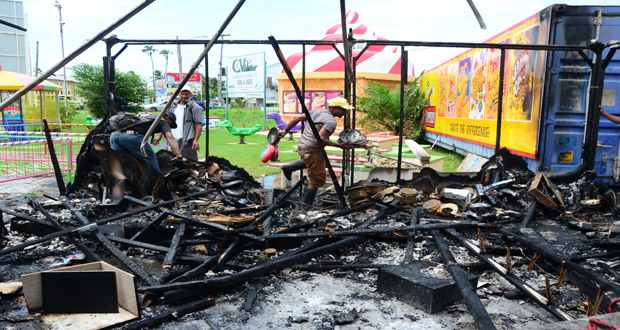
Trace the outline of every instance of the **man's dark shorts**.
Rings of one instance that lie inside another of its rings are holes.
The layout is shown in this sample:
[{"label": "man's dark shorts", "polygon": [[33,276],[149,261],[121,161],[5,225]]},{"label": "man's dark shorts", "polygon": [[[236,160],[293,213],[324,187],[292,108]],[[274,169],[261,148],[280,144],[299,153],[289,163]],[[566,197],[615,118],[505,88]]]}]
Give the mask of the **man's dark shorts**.
[{"label": "man's dark shorts", "polygon": [[184,145],[181,138],[177,142],[179,146],[182,156],[183,157],[193,161],[198,161],[198,155],[196,150],[192,149],[192,140],[187,141]]}]

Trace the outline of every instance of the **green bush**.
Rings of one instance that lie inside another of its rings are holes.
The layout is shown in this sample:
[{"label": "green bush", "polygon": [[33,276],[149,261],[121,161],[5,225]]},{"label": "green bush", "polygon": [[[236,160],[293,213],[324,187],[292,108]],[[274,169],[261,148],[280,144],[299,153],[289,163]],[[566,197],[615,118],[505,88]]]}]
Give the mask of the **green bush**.
[{"label": "green bush", "polygon": [[[357,111],[363,114],[359,122],[362,127],[368,130],[392,131],[398,134],[400,130],[400,86],[394,90],[375,82],[370,82],[368,87],[364,90],[366,97],[362,97],[357,100]],[[418,83],[419,77],[412,82],[410,87],[404,91],[403,130],[403,135],[411,139],[418,140],[422,137],[423,131],[422,119],[425,97],[424,93],[419,87]]]}]

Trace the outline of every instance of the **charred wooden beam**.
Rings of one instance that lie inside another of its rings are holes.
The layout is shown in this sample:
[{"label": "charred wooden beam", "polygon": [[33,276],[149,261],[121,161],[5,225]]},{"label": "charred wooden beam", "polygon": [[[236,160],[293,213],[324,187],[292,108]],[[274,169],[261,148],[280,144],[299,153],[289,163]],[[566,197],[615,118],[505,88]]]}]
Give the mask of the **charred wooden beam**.
[{"label": "charred wooden beam", "polygon": [[131,237],[131,240],[139,240],[140,238],[148,233],[151,233],[155,231],[154,227],[158,225],[169,216],[165,212],[161,214],[155,219],[154,220]]},{"label": "charred wooden beam", "polygon": [[[403,262],[405,264],[413,262],[413,250],[415,246],[415,238],[416,232],[412,231],[408,234],[407,241],[407,245],[405,255]],[[416,208],[412,210],[410,221],[410,226],[415,226],[419,225],[420,217],[419,218],[420,209]]]},{"label": "charred wooden beam", "polygon": [[38,222],[43,223],[43,222],[36,218],[32,216],[3,207],[0,207],[0,212],[8,214],[21,219],[27,220],[33,222]]},{"label": "charred wooden beam", "polygon": [[216,265],[218,258],[213,256],[205,260],[199,265],[189,270],[183,274],[176,277],[169,281],[169,283],[188,281],[197,277],[203,275],[210,269]]},{"label": "charred wooden beam", "polygon": [[205,239],[183,239],[181,242],[181,246],[205,245],[208,244],[215,244],[221,242],[225,242],[226,240],[218,240],[207,238],[203,238]]},{"label": "charred wooden beam", "polygon": [[[145,249],[160,252],[167,253],[170,249],[167,247],[148,243],[132,241],[132,240],[114,236],[106,236],[111,241],[122,245],[126,245],[132,247]],[[176,260],[180,261],[201,262],[205,261],[210,260],[210,257],[199,255],[186,253],[178,254]]]},{"label": "charred wooden beam", "polygon": [[220,256],[217,263],[213,269],[215,271],[221,271],[224,267],[225,263],[233,257],[240,251],[243,249],[239,246],[241,241],[237,238],[235,238],[228,247]]},{"label": "charred wooden beam", "polygon": [[430,232],[441,255],[448,269],[461,293],[461,294],[470,313],[471,314],[478,329],[496,329],[486,309],[480,300],[467,275],[456,263],[456,261],[449,249],[448,245],[438,230],[431,230]]},{"label": "charred wooden beam", "polygon": [[526,228],[531,220],[534,218],[536,208],[538,203],[537,200],[534,199],[529,206],[525,216],[521,224],[522,229],[523,228]]},{"label": "charred wooden beam", "polygon": [[574,262],[579,262],[584,261],[588,259],[610,259],[616,257],[620,255],[620,250],[614,250],[612,251],[601,252],[595,253],[585,253],[573,256],[570,257],[570,260]]},{"label": "charred wooden beam", "polygon": [[393,265],[375,264],[366,264],[368,263],[360,264],[322,264],[297,265],[290,267],[295,270],[318,271],[329,271],[338,269],[339,270],[365,269],[375,269],[387,266],[391,266]]},{"label": "charred wooden beam", "polygon": [[255,302],[259,292],[262,290],[263,285],[262,283],[258,283],[258,284],[251,286],[248,290],[248,292],[246,296],[246,300],[244,302],[243,306],[243,310],[247,312],[250,312],[254,303]]},{"label": "charred wooden beam", "polygon": [[357,236],[378,235],[397,232],[405,232],[414,230],[421,231],[426,231],[452,228],[459,229],[475,229],[479,227],[492,227],[489,225],[481,224],[477,222],[459,222],[446,224],[443,223],[437,224],[411,225],[397,228],[397,229],[388,227],[372,229],[364,229],[342,230],[327,232],[296,233],[278,234],[272,234],[264,238],[267,239],[288,239],[311,238],[338,237],[347,236]]},{"label": "charred wooden beam", "polygon": [[182,238],[185,232],[187,221],[183,220],[178,226],[173,237],[169,250],[164,259],[163,268],[171,268],[174,262],[174,259],[178,250]]},{"label": "charred wooden beam", "polygon": [[138,330],[152,327],[156,325],[162,324],[166,322],[178,319],[180,317],[193,312],[199,311],[204,309],[215,305],[215,299],[210,297],[200,301],[191,303],[176,309],[172,309],[163,313],[153,317],[128,324],[123,327],[123,329],[128,330]]},{"label": "charred wooden beam", "polygon": [[549,305],[547,299],[528,284],[513,273],[508,273],[505,268],[495,261],[492,257],[485,253],[481,253],[476,243],[468,241],[464,236],[453,229],[443,231],[452,238],[456,240],[473,254],[483,261],[533,301],[540,306],[548,311],[559,320],[572,320],[573,318],[569,315],[555,306]]},{"label": "charred wooden beam", "polygon": [[[146,283],[152,285],[158,282],[147,272],[132,260],[129,258],[119,249],[101,232],[97,226],[94,226],[92,232],[93,236],[117,259],[133,272],[137,276]],[[61,196],[60,199],[61,203],[75,216],[78,221],[84,225],[90,224],[88,220],[75,207],[65,196]]]},{"label": "charred wooden beam", "polygon": [[[163,207],[161,209],[162,211],[171,215],[205,227],[220,230],[225,234],[229,233],[234,234],[237,233],[228,227],[218,224],[205,221],[188,216]],[[252,240],[259,242],[263,242],[263,239],[254,235],[244,233],[235,234],[247,239]],[[149,205],[148,203],[139,199],[134,198],[130,196],[126,196],[125,198],[133,202],[143,205]]]},{"label": "charred wooden beam", "polygon": [[[214,291],[246,281],[258,276],[262,276],[274,271],[276,271],[297,264],[301,263],[324,254],[351,246],[363,242],[363,238],[353,237],[336,242],[318,246],[318,244],[324,244],[324,242],[314,242],[309,244],[315,248],[308,250],[302,248],[255,267],[227,276],[205,281],[197,281],[181,283],[177,286],[158,288],[154,290],[155,292],[164,291],[165,301],[170,303],[174,303],[192,297],[207,294]],[[359,225],[360,228],[364,228],[381,218],[388,212],[389,208],[383,208],[382,210]],[[143,291],[152,292],[151,288],[142,288]],[[198,290],[194,289],[196,287],[202,288]],[[329,242],[334,239],[328,239]],[[189,289],[187,285],[191,286]]]},{"label": "charred wooden beam", "polygon": [[53,167],[56,180],[60,195],[66,195],[66,189],[58,161],[50,132],[47,121],[46,119],[43,119],[44,129],[48,150]]},{"label": "charred wooden beam", "polygon": [[153,285],[146,287],[139,287],[138,292],[163,292],[175,289],[182,289],[197,288],[206,289],[201,293],[212,292],[227,287],[239,284],[257,277],[266,275],[293,265],[305,262],[312,259],[362,242],[362,238],[358,237],[352,237],[309,251],[300,254],[283,256],[273,259],[266,263],[248,270],[229,275],[211,279],[159,285]]},{"label": "charred wooden beam", "polygon": [[520,234],[504,229],[498,229],[498,232],[508,237],[512,237],[516,240],[536,251],[549,260],[553,261],[559,266],[564,266],[569,270],[577,273],[593,281],[606,290],[613,292],[616,294],[620,294],[620,286],[601,277],[581,266],[573,262],[550,245],[541,237],[532,230],[525,228],[527,229],[520,229]]},{"label": "charred wooden beam", "polygon": [[602,261],[600,261],[596,263],[596,265],[602,268],[609,274],[612,275],[617,282],[620,282],[620,273],[619,273],[606,263]]},{"label": "charred wooden beam", "polygon": [[115,236],[108,236],[107,238],[111,241],[121,244],[126,245],[133,247],[146,249],[161,252],[167,253],[170,249],[168,247],[142,242],[136,241]]},{"label": "charred wooden beam", "polygon": [[[169,252],[167,253],[163,263],[163,268],[171,268],[174,261],[174,258],[180,246],[182,239],[184,235],[187,223],[187,220],[183,220],[178,226],[172,239]],[[191,205],[187,211],[187,215],[190,217],[194,209],[195,205]]]},{"label": "charred wooden beam", "polygon": [[[125,213],[120,214],[78,227],[64,229],[54,233],[13,246],[0,251],[0,256],[17,251],[19,251],[27,247],[51,240],[57,237],[90,230],[91,227],[104,224],[126,218],[127,217],[139,214],[169,204],[186,199],[201,196],[207,194],[206,190],[198,193],[188,195],[183,197],[172,200],[162,202],[130,211]],[[0,208],[1,211],[5,212],[5,209]]]},{"label": "charred wooden beam", "polygon": [[291,187],[288,191],[276,199],[276,201],[267,208],[247,229],[254,229],[272,215],[276,210],[282,206],[282,205],[293,193],[295,191],[303,186],[303,180],[299,180],[296,184]]},{"label": "charred wooden beam", "polygon": [[[32,196],[27,196],[29,203],[36,209],[43,214],[50,223],[58,230],[64,229],[62,225],[38,202],[31,197]],[[67,237],[67,240],[74,245],[83,252],[88,259],[94,261],[102,261],[102,259],[94,252],[80,241],[71,237]]]},{"label": "charred wooden beam", "polygon": [[218,212],[220,214],[227,215],[231,215],[245,213],[250,213],[264,210],[268,208],[268,206],[266,205],[257,205],[255,206],[247,207],[234,209],[232,210],[226,210]]}]

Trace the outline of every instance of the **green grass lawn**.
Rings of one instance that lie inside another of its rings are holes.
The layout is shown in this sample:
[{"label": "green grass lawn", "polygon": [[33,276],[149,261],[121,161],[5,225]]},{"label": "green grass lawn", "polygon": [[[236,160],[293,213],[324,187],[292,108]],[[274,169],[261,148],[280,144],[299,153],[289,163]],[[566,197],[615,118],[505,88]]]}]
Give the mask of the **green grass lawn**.
[{"label": "green grass lawn", "polygon": [[[236,166],[243,168],[251,175],[255,177],[280,173],[280,169],[266,166],[270,163],[264,163],[260,160],[262,151],[267,144],[266,135],[256,134],[244,137],[246,144],[239,145],[239,137],[231,135],[227,129],[210,129],[209,154],[226,159]],[[256,124],[263,124],[263,110],[253,110],[229,109],[229,119],[235,122],[235,126],[241,126],[244,122],[246,127],[250,127]],[[436,147],[432,150],[437,154],[445,155],[443,172],[454,172],[465,157],[442,148]],[[279,144],[279,161],[284,162],[298,159],[297,153],[291,152],[298,141],[290,142],[285,140],[289,137],[285,137]],[[209,117],[219,117],[224,121],[226,109],[211,109]],[[85,123],[87,112],[82,111],[75,114],[73,123]],[[199,152],[199,158],[203,159],[205,155],[205,139],[203,135]],[[266,131],[276,123],[268,118]],[[79,154],[80,146],[74,146],[72,151]]]},{"label": "green grass lawn", "polygon": [[[211,129],[209,132],[209,154],[215,156],[227,159],[233,165],[244,168],[248,173],[254,177],[258,177],[265,175],[280,173],[280,169],[266,166],[270,163],[263,163],[261,160],[261,154],[263,150],[267,145],[267,139],[266,135],[256,134],[245,137],[245,144],[239,145],[239,137],[231,135],[226,129]],[[293,152],[284,152],[293,150],[293,146],[297,144],[297,141],[292,142],[286,141],[287,137],[279,143],[279,159],[284,162],[299,159],[298,155]],[[201,141],[201,149],[199,152],[199,158],[203,158],[205,154],[205,139],[203,134]]]},{"label": "green grass lawn", "polygon": [[[280,173],[280,169],[269,167],[260,160],[261,153],[267,144],[266,135],[255,134],[250,136],[245,136],[246,145],[238,145],[239,138],[230,134],[226,129],[210,129],[210,155],[226,158],[235,166],[242,167],[251,175],[255,177],[259,177],[265,175]],[[445,172],[454,172],[458,167],[464,158],[463,156],[441,148],[436,147],[432,150],[439,155],[445,155],[443,170]],[[290,152],[298,142],[288,142],[285,137],[279,144],[280,153],[278,158],[283,162],[299,159],[297,153]],[[204,157],[204,135],[201,144],[200,158]]]}]

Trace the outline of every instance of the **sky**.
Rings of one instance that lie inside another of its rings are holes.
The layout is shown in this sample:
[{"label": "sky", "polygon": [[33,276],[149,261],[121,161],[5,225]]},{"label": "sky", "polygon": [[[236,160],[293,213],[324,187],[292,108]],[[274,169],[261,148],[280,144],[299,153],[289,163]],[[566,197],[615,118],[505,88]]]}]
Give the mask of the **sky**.
[{"label": "sky", "polygon": [[[466,0],[347,0],[346,10],[352,9],[359,13],[361,22],[378,36],[391,40],[412,41],[481,42],[489,38],[556,2],[541,0],[473,0],[487,26],[486,30],[481,29]],[[226,39],[247,40],[266,40],[270,35],[278,40],[321,39],[329,28],[340,23],[340,1],[334,0],[247,0],[225,30]],[[120,39],[207,39],[216,33],[238,2],[233,0],[157,0],[144,9],[112,32]],[[136,0],[58,0],[62,7],[64,49],[65,57],[143,2]],[[36,66],[36,43],[39,42],[39,68],[44,72],[62,60],[59,13],[52,0],[23,0],[27,19],[32,68]],[[228,57],[264,52],[268,64],[278,61],[270,45],[214,45],[209,54],[209,70],[211,78],[216,75],[221,53],[225,67]],[[434,67],[465,50],[449,48],[419,48],[409,48],[409,61],[413,62],[416,74]],[[131,46],[116,59],[116,68],[121,71],[135,71],[149,81],[152,75],[151,60],[142,51],[143,46]],[[71,75],[70,67],[81,62],[101,66],[106,46],[101,40],[67,65],[67,74]],[[187,72],[202,53],[204,45],[183,45],[181,49],[183,71]],[[173,53],[168,62],[168,72],[179,72],[177,45],[152,45],[158,50],[167,49]],[[619,5],[618,0],[576,1],[565,0],[559,2],[571,5]],[[155,53],[153,57],[155,70],[165,71],[165,58]],[[301,51],[300,46],[282,46],[285,57]],[[111,50],[114,55],[122,46],[117,45]]]}]

